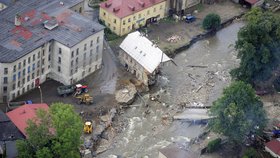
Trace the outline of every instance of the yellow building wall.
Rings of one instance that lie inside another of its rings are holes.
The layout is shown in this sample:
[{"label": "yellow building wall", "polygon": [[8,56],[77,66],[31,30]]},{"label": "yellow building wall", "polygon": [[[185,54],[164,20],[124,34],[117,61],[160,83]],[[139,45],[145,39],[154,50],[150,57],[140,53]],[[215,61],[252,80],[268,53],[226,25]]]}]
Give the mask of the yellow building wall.
[{"label": "yellow building wall", "polygon": [[106,26],[113,32],[120,36],[127,34],[132,31],[146,24],[146,20],[153,17],[157,17],[158,16],[157,20],[161,19],[165,16],[166,1],[162,2],[150,7],[135,13],[121,19],[117,17],[113,14],[109,12],[108,12],[102,8],[100,8],[99,16],[100,20],[104,21]]}]

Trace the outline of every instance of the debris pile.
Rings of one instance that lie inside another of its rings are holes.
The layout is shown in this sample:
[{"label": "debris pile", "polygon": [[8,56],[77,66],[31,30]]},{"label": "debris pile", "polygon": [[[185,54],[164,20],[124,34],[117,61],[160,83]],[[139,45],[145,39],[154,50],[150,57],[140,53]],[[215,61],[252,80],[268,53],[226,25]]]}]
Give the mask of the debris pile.
[{"label": "debris pile", "polygon": [[181,36],[175,35],[174,35],[170,37],[166,40],[171,43],[175,43],[181,40],[182,39]]}]

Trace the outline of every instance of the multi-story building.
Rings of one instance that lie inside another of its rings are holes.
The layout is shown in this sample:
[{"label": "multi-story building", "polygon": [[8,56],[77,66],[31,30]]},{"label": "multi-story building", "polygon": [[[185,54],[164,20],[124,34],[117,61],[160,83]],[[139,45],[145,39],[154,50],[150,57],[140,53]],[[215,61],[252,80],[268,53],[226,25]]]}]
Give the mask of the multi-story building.
[{"label": "multi-story building", "polygon": [[164,17],[165,13],[166,4],[166,0],[109,0],[100,4],[100,8],[99,17],[111,31],[121,36],[127,34],[133,30],[150,23],[155,22]]},{"label": "multi-story building", "polygon": [[46,0],[42,1],[34,0],[19,0],[13,5],[1,11],[0,20],[0,85],[0,103],[4,103],[13,99],[34,88],[47,79],[51,78],[65,84],[71,84],[85,77],[100,68],[102,58],[104,27],[101,25],[75,12],[83,12],[82,6],[83,0]]}]

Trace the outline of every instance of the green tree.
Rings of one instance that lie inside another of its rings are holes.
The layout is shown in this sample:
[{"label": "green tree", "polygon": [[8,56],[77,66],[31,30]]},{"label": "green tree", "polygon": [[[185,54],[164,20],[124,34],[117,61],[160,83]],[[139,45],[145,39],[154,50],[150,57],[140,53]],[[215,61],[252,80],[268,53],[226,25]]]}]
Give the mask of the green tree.
[{"label": "green tree", "polygon": [[228,137],[230,141],[238,145],[238,144],[242,143],[249,134],[257,134],[262,131],[266,124],[267,119],[266,118],[266,114],[263,108],[263,105],[258,96],[255,95],[255,91],[250,85],[245,83],[241,81],[237,81],[232,83],[229,87],[225,88],[221,97],[214,102],[210,110],[210,114],[214,118],[210,120],[210,128],[215,132],[220,133]]},{"label": "green tree", "polygon": [[245,18],[247,22],[245,26],[241,28],[238,34],[238,39],[235,46],[238,52],[238,58],[241,59],[239,67],[231,71],[231,76],[235,79],[241,80],[250,83],[252,83],[257,80],[262,81],[268,79],[271,75],[272,70],[276,68],[279,62],[280,57],[279,53],[280,39],[280,20],[278,16],[269,12],[262,12],[262,10],[258,8],[254,8],[246,14]]},{"label": "green tree", "polygon": [[204,18],[203,23],[202,25],[203,29],[208,30],[214,30],[214,31],[218,28],[220,27],[221,23],[221,19],[219,15],[214,13],[211,13],[209,14]]},{"label": "green tree", "polygon": [[60,103],[55,103],[50,106],[49,111],[42,110],[40,109],[36,111],[36,118],[28,121],[28,126],[26,130],[28,137],[26,140],[21,140],[17,141],[17,146],[19,153],[19,158],[52,158],[56,157],[65,158],[80,158],[78,148],[81,142],[80,137],[82,133],[82,123],[81,119],[75,112],[72,105]]}]

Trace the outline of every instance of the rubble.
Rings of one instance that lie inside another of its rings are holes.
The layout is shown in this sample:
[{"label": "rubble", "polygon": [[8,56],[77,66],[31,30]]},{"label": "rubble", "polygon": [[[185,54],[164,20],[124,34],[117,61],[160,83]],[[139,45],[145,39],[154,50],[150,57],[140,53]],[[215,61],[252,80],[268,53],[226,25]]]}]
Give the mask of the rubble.
[{"label": "rubble", "polygon": [[206,109],[186,109],[183,113],[175,115],[176,116],[173,116],[174,119],[179,120],[187,120],[191,121],[200,120],[206,120],[212,118],[207,114],[208,110]]},{"label": "rubble", "polygon": [[127,105],[132,104],[135,98],[135,96],[137,92],[136,88],[132,83],[128,83],[124,88],[117,91],[115,95],[115,98],[118,103],[123,105]]}]

